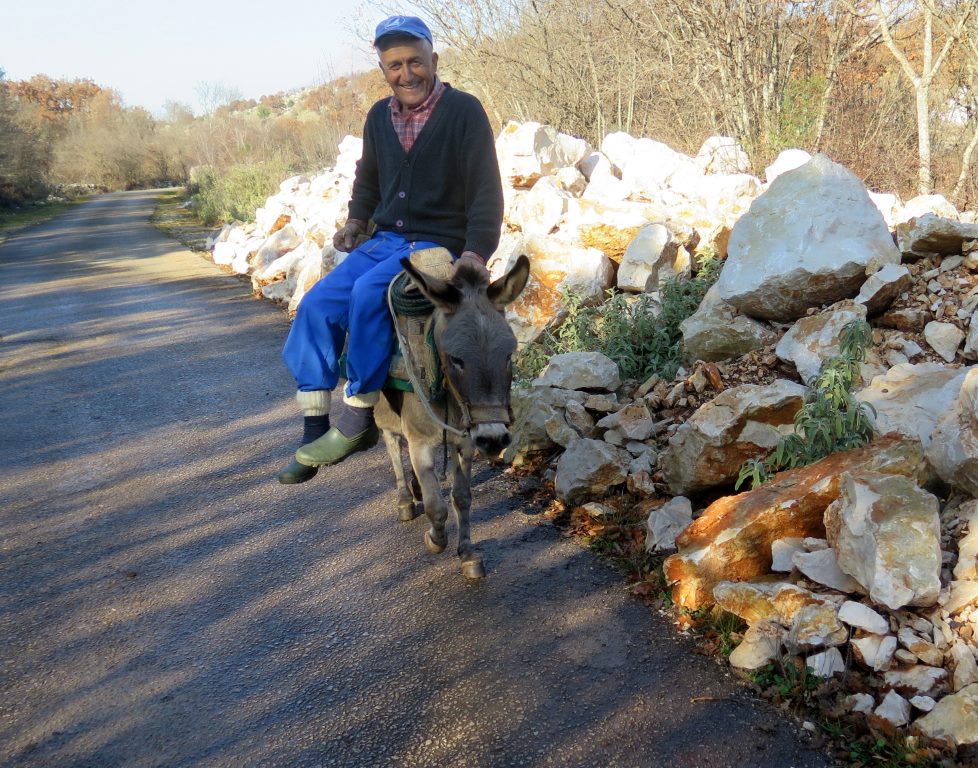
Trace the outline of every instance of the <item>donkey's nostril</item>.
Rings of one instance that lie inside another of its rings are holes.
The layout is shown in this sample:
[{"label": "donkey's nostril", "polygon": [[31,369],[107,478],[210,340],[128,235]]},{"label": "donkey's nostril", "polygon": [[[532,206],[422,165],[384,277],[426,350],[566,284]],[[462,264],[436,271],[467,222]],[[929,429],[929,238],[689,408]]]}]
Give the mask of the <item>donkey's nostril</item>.
[{"label": "donkey's nostril", "polygon": [[502,435],[499,441],[502,448],[508,447],[511,442],[511,438],[508,432]]}]

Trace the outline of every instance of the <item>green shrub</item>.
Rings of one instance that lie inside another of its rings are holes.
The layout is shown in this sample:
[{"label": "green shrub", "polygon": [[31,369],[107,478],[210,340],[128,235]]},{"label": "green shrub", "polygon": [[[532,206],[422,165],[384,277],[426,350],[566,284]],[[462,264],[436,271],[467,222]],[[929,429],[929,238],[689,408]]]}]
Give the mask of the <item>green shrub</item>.
[{"label": "green shrub", "polygon": [[552,355],[580,351],[599,351],[617,363],[622,379],[644,380],[653,374],[672,380],[681,364],[682,354],[680,324],[697,309],[710,286],[717,280],[722,262],[708,254],[699,254],[700,270],[692,279],[673,278],[665,282],[660,289],[660,308],[651,294],[644,293],[634,297],[611,289],[605,303],[597,307],[584,307],[582,297],[567,288],[560,295],[567,316],[557,328],[546,333],[541,341],[524,345],[514,364],[514,373],[517,381],[529,381],[538,376]]},{"label": "green shrub", "polygon": [[862,320],[849,323],[840,334],[840,354],[826,361],[819,374],[808,387],[803,405],[794,418],[795,432],[782,438],[773,452],[765,459],[750,459],[742,466],[734,489],[738,489],[749,479],[754,489],[779,471],[813,463],[833,453],[863,446],[872,440],[874,429],[867,412],[873,408],[855,399],[852,394],[852,386],[872,340],[872,328]]},{"label": "green shrub", "polygon": [[276,191],[282,178],[289,172],[282,162],[264,162],[233,165],[220,173],[209,167],[199,169],[194,178],[194,193],[191,198],[191,206],[195,214],[205,223],[211,225],[237,220],[242,221],[254,221],[256,209],[264,204],[267,198]]}]

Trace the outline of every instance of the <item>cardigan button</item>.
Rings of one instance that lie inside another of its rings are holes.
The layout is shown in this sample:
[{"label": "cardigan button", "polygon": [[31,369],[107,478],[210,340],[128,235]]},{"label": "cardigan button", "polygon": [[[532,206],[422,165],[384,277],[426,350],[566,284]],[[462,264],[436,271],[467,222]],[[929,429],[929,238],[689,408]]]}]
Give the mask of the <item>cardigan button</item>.
[{"label": "cardigan button", "polygon": [[403,199],[406,197],[406,193],[405,191],[402,191],[398,192],[398,197],[402,199]]},{"label": "cardigan button", "polygon": [[398,228],[402,228],[404,225],[404,224],[403,220],[397,220],[395,223]]}]

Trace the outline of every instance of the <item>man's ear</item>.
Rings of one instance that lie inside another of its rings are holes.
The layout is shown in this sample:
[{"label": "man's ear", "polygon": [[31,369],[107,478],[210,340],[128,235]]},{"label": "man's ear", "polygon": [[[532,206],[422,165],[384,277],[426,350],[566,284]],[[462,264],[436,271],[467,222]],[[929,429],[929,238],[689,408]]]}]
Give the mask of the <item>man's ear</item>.
[{"label": "man's ear", "polygon": [[449,313],[456,311],[462,299],[461,293],[454,285],[443,279],[424,274],[415,268],[408,258],[403,258],[401,264],[422,293],[437,306]]},{"label": "man's ear", "polygon": [[438,54],[433,52],[432,57],[433,71],[437,71],[438,58]]}]

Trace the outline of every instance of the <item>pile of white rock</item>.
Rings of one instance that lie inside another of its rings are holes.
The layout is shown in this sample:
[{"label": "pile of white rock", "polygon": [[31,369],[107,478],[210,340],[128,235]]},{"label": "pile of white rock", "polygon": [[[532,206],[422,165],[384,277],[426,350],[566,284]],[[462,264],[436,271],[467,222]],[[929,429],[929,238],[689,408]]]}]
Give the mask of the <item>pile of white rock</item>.
[{"label": "pile of white rock", "polygon": [[[534,341],[561,319],[563,287],[597,304],[609,288],[655,295],[665,280],[693,275],[705,253],[726,258],[720,278],[682,328],[686,365],[672,381],[621,382],[616,364],[596,352],[555,356],[534,385],[513,398],[517,417],[510,461],[544,449],[555,452],[550,471],[557,496],[568,505],[587,505],[623,485],[646,505],[649,551],[678,550],[664,564],[678,604],[692,609],[715,604],[743,617],[750,627],[730,661],[753,670],[786,653],[801,655],[817,675],[830,676],[853,661],[872,683],[848,702],[852,710],[958,745],[978,743],[978,367],[967,366],[978,357],[978,231],[974,212],[960,213],[938,194],[903,202],[893,195],[871,194],[851,172],[824,156],[789,149],[759,178],[750,174],[746,155],[733,140],[714,137],[692,158],[650,139],[610,133],[597,148],[536,123],[510,123],[496,139],[507,205],[501,243],[489,266],[498,275],[522,252],[531,256],[530,286],[507,313],[521,343]],[[295,308],[305,291],[344,257],[331,247],[332,233],[344,222],[360,142],[347,137],[335,167],[320,175],[287,179],[249,225],[228,225],[213,239],[213,260],[251,278],[257,292]],[[840,351],[840,331],[850,320],[866,318],[875,330],[858,397],[874,406],[878,432],[891,435],[855,452],[839,454],[693,512],[697,494],[730,490],[745,459],[765,457],[787,433],[820,364]],[[751,382],[733,373],[749,357],[766,373]]]}]

